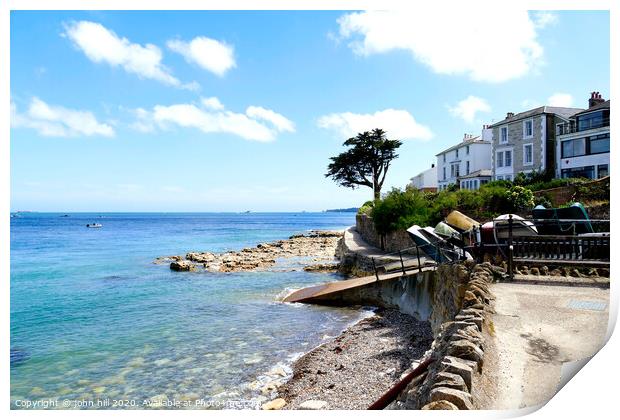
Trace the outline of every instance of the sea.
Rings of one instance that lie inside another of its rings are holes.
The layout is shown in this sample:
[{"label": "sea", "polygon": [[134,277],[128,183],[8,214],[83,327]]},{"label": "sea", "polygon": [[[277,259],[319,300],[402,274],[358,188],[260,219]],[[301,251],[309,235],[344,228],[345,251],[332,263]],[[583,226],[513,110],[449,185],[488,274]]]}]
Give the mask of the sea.
[{"label": "sea", "polygon": [[[305,213],[23,213],[11,218],[10,265],[10,395],[12,408],[152,408],[155,401],[207,401],[204,408],[227,408],[227,401],[251,402],[250,407],[255,408],[275,395],[267,384],[291,376],[291,365],[299,356],[332,338],[370,312],[364,308],[341,308],[282,303],[280,299],[295,289],[341,279],[338,274],[304,272],[302,260],[279,260],[275,267],[267,271],[238,273],[174,272],[166,265],[154,265],[154,258],[196,251],[219,252],[244,248],[317,229],[342,229],[354,224],[354,213]],[[102,228],[86,228],[88,223],[100,223]]]}]

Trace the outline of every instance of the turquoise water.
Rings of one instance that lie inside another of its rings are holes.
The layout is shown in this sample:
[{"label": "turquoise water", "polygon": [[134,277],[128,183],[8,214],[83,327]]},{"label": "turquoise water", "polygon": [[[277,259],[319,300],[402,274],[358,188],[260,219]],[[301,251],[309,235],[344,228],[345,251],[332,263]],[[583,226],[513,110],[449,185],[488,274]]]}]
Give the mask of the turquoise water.
[{"label": "turquoise water", "polygon": [[[193,250],[221,251],[255,245],[260,242],[280,239],[312,229],[338,229],[354,224],[354,213],[220,214],[70,214],[68,218],[58,214],[27,213],[11,220],[11,402],[15,409],[17,400],[66,399],[117,399],[140,400],[163,395],[169,398],[269,398],[259,388],[275,365],[290,373],[287,366],[295,355],[309,350],[358,319],[363,311],[281,303],[276,300],[291,289],[338,279],[338,275],[285,271],[238,273],[175,273],[165,265],[152,264],[157,256],[180,254]],[[93,222],[102,223],[102,229],[87,229],[85,225]]]}]

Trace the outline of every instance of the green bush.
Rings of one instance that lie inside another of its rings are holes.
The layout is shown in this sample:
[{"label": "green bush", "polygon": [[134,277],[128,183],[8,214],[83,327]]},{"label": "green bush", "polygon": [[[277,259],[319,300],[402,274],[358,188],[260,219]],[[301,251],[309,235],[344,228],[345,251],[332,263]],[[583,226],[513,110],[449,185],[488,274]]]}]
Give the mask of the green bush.
[{"label": "green bush", "polygon": [[529,189],[519,185],[515,185],[509,189],[507,193],[507,197],[510,202],[513,209],[518,211],[519,210],[531,209],[534,205],[534,197],[533,192]]},{"label": "green bush", "polygon": [[428,202],[425,196],[421,192],[414,190],[403,191],[399,189],[392,189],[383,199],[376,202],[371,213],[374,223],[376,229],[379,234],[386,234],[401,229],[405,229],[414,224],[426,225],[428,220]]},{"label": "green bush", "polygon": [[358,210],[358,214],[363,214],[370,215],[374,206],[375,202],[371,200],[370,201],[366,201]]}]

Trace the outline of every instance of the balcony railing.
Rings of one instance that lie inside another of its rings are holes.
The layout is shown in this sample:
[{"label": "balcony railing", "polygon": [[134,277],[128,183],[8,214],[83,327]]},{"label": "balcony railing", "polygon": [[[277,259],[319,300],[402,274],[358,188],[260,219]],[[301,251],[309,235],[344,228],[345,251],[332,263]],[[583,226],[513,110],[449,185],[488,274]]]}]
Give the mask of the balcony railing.
[{"label": "balcony railing", "polygon": [[610,125],[610,121],[609,117],[598,121],[586,120],[581,121],[579,125],[574,121],[567,123],[556,124],[556,136],[564,135],[574,133],[585,131],[598,128],[607,127]]}]

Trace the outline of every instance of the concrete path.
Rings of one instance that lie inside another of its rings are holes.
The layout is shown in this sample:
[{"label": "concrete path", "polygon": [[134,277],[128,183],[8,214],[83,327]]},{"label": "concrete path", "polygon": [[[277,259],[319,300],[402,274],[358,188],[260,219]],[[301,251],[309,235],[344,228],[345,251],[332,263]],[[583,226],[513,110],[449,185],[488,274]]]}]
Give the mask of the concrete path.
[{"label": "concrete path", "polygon": [[489,375],[494,388],[487,409],[515,409],[535,406],[546,402],[555,395],[561,376],[561,369],[564,362],[575,361],[591,356],[602,347],[608,323],[609,289],[590,287],[577,287],[499,283],[490,288],[496,297],[495,308],[496,312],[492,317],[492,333],[495,337],[485,375]]}]

